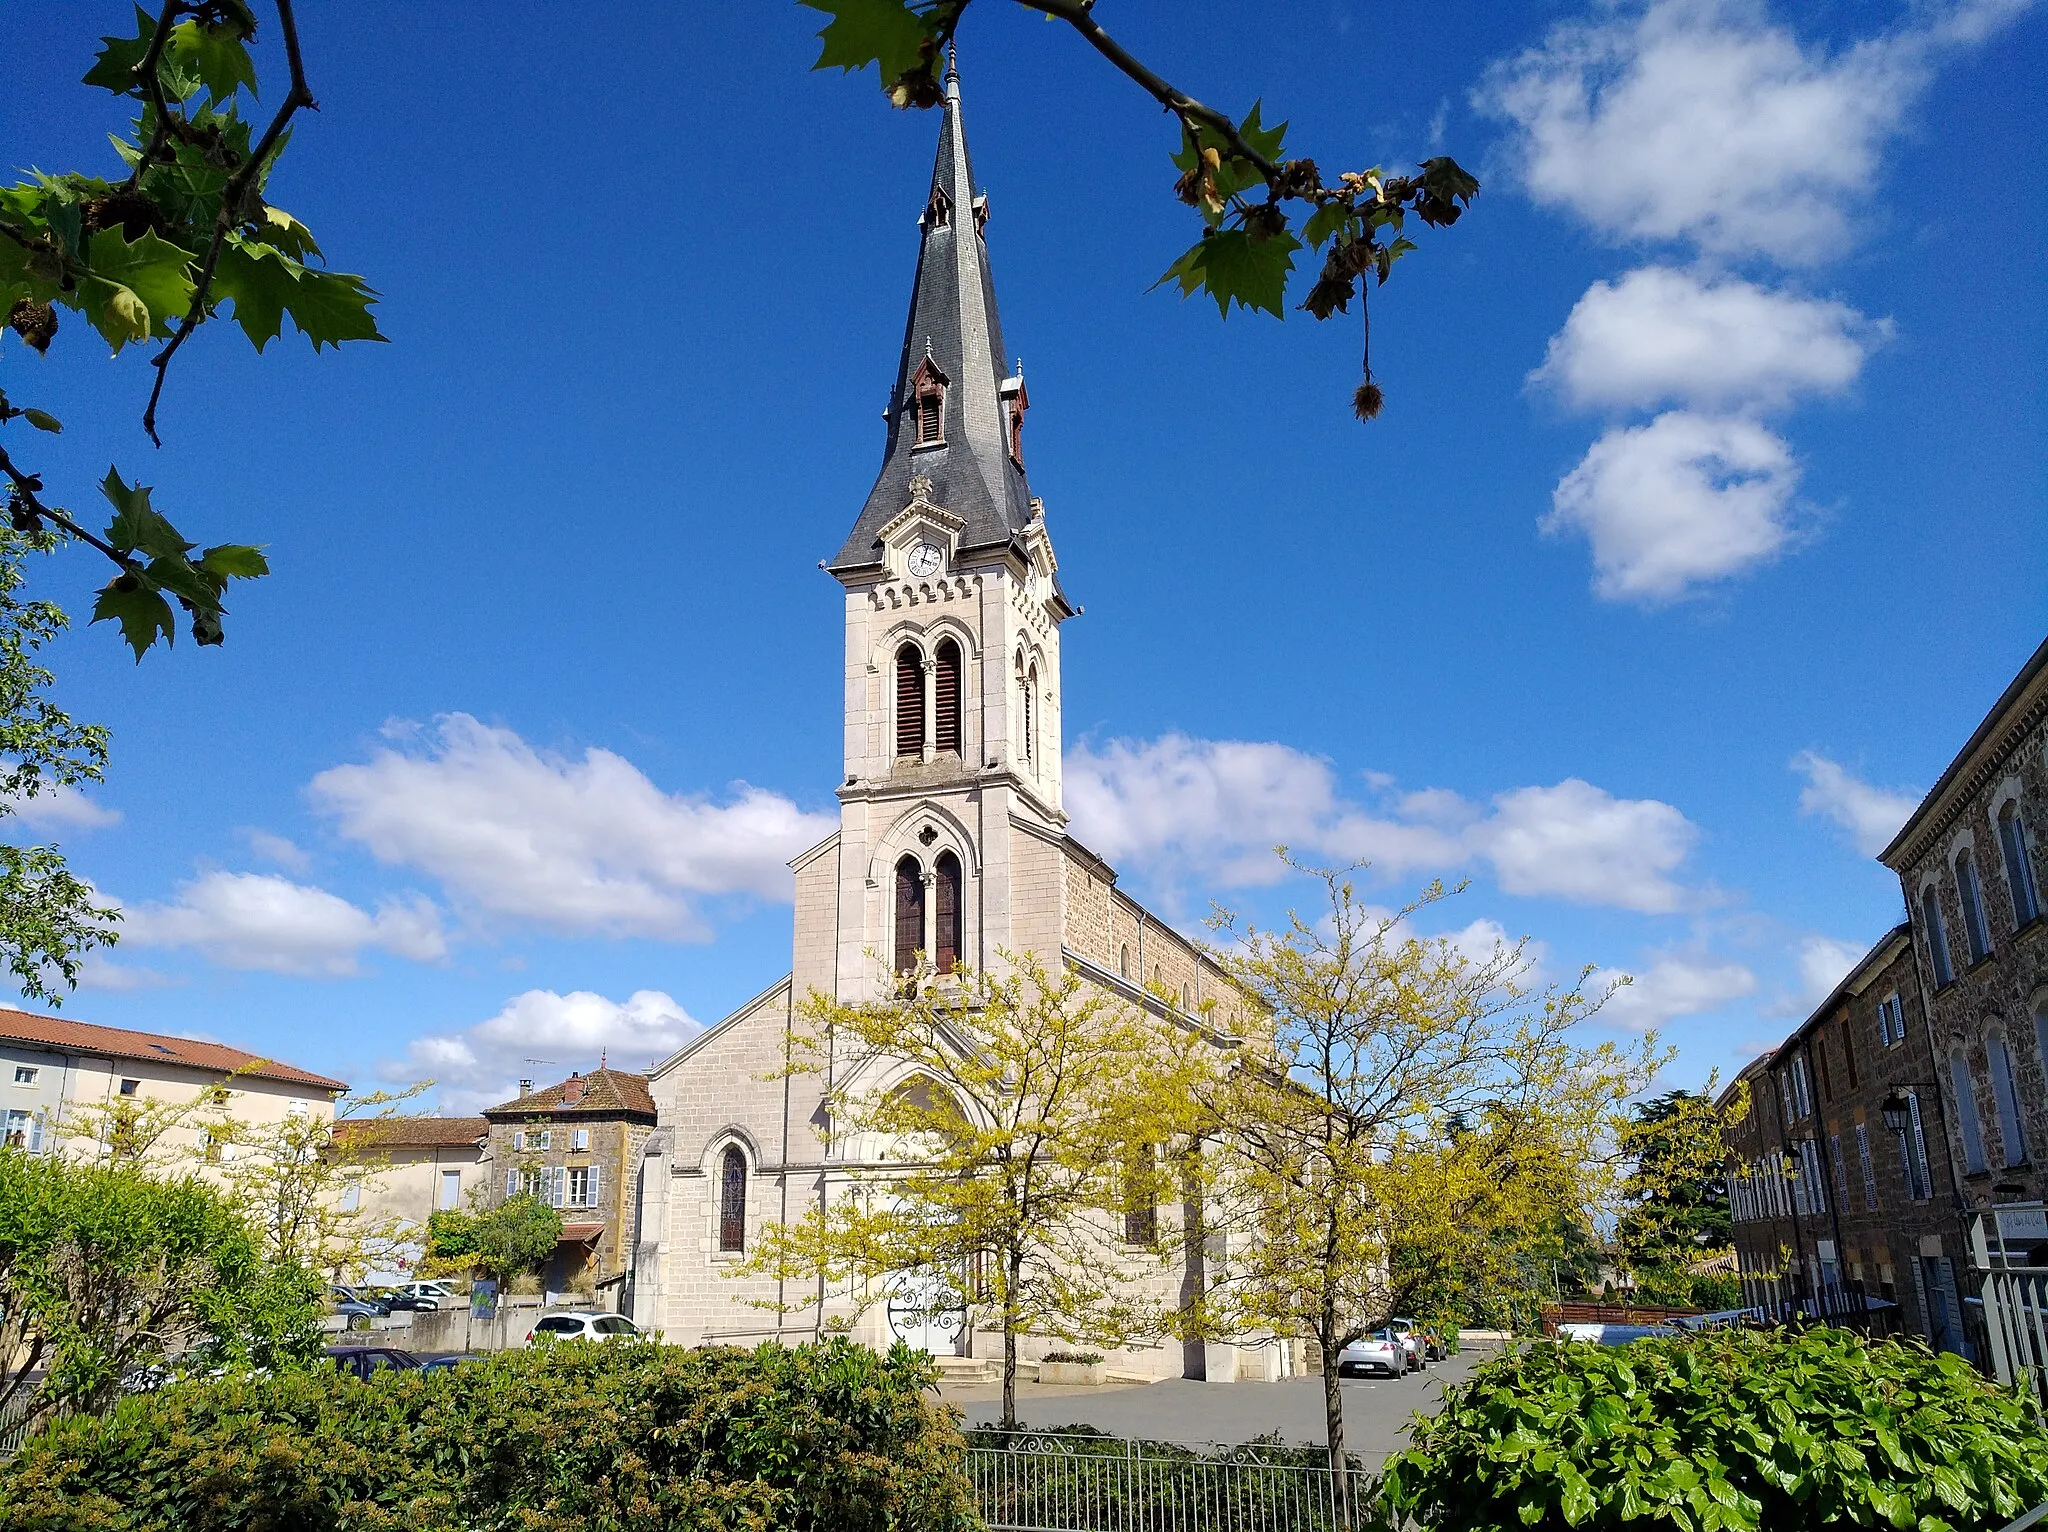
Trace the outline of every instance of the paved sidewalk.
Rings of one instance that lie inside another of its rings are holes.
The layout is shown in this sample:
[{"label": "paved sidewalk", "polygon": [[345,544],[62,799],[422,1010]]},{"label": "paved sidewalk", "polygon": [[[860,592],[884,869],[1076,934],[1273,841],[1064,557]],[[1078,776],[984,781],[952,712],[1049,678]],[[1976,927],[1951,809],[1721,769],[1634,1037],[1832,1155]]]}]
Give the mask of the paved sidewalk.
[{"label": "paved sidewalk", "polygon": [[[1310,1376],[1268,1384],[1211,1384],[1175,1379],[1147,1385],[1107,1385],[1095,1388],[1018,1385],[1018,1415],[1028,1425],[1042,1429],[1083,1422],[1113,1434],[1199,1446],[1211,1443],[1240,1443],[1276,1431],[1286,1441],[1319,1446],[1325,1438],[1322,1378]],[[1347,1379],[1342,1382],[1347,1446],[1362,1457],[1370,1470],[1406,1443],[1409,1421],[1415,1412],[1433,1413],[1440,1403],[1444,1384],[1460,1381],[1494,1348],[1469,1346],[1459,1354],[1405,1379]],[[969,1425],[993,1424],[1000,1416],[1000,1385],[946,1385],[941,1388],[942,1399],[961,1408]]]}]

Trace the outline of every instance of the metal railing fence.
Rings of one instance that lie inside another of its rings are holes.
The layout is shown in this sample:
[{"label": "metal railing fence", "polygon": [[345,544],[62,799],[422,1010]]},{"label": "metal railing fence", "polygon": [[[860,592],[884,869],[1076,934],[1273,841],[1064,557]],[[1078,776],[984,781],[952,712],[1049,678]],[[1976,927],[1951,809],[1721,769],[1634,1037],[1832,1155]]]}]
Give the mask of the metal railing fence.
[{"label": "metal railing fence", "polygon": [[[966,1466],[980,1512],[994,1532],[1341,1532],[1360,1523],[1355,1510],[1347,1523],[1332,1469],[1314,1450],[1258,1444],[1203,1452],[1111,1437],[980,1430],[971,1434]],[[1348,1474],[1353,1503],[1370,1488],[1371,1478],[1361,1467]]]}]

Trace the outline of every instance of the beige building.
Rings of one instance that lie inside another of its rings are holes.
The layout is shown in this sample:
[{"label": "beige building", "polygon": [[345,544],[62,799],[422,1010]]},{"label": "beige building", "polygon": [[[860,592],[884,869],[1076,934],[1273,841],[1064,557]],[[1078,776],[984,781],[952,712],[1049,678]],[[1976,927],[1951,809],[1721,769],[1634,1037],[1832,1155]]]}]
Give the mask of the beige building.
[{"label": "beige building", "polygon": [[[1214,964],[1118,888],[1116,871],[1069,834],[1062,796],[1062,625],[1077,612],[1063,590],[1045,513],[1026,481],[1023,429],[1028,395],[1003,346],[985,240],[988,203],[972,183],[956,76],[949,73],[937,161],[924,213],[917,275],[879,478],[829,570],[842,589],[844,714],[840,829],[796,859],[793,971],[649,1072],[660,1125],[640,1161],[631,1313],[677,1342],[748,1340],[778,1332],[777,1317],[748,1301],[788,1299],[771,1282],[730,1277],[769,1221],[788,1221],[849,1185],[873,1147],[834,1136],[822,1095],[847,1080],[813,1074],[779,1079],[797,999],[815,990],[850,1001],[881,996],[925,954],[938,966],[1003,970],[1006,953],[1029,953],[1154,1013],[1188,1017],[1213,1001],[1212,1025],[1232,1031],[1243,1009]],[[1136,1347],[1110,1364],[1159,1376],[1271,1377],[1288,1368],[1286,1347],[1179,1346]],[[885,1304],[865,1313],[854,1332],[877,1346],[899,1336],[931,1349],[976,1354],[972,1330],[890,1320]],[[781,1319],[779,1333],[797,1338],[852,1317],[824,1296],[806,1312]],[[1191,1275],[1177,1263],[1156,1279],[1171,1294]],[[883,1092],[903,1082],[887,1072],[864,1084]]]},{"label": "beige building", "polygon": [[11,1010],[0,1010],[0,1138],[33,1152],[108,1153],[117,1148],[122,1123],[195,1108],[154,1145],[157,1152],[206,1152],[207,1123],[226,1117],[259,1127],[295,1116],[329,1117],[348,1086],[342,1082],[218,1043],[126,1030]]},{"label": "beige building", "polygon": [[434,1211],[462,1209],[485,1196],[488,1183],[487,1122],[483,1117],[395,1117],[337,1123],[336,1141],[361,1158],[367,1170],[353,1195],[343,1191],[346,1204],[377,1224],[392,1219],[417,1257],[428,1219]]}]

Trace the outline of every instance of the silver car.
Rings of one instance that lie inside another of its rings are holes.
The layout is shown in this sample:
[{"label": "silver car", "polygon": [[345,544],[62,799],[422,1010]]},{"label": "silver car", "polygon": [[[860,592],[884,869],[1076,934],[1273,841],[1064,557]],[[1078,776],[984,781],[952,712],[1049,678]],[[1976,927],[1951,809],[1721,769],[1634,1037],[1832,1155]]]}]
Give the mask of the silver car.
[{"label": "silver car", "polygon": [[538,1317],[526,1337],[527,1346],[540,1346],[568,1340],[583,1339],[605,1342],[644,1339],[646,1334],[624,1315],[580,1310],[547,1312]]},{"label": "silver car", "polygon": [[1340,1377],[1374,1375],[1382,1375],[1399,1379],[1410,1369],[1408,1355],[1400,1341],[1384,1330],[1361,1338],[1346,1346],[1339,1354],[1337,1370]]}]

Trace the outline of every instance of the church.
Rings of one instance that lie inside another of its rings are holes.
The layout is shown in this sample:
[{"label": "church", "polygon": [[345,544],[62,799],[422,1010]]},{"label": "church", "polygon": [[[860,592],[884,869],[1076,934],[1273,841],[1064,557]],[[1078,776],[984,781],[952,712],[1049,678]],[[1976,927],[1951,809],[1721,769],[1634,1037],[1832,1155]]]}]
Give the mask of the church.
[{"label": "church", "polygon": [[[844,595],[844,759],[839,830],[796,858],[792,971],[649,1071],[659,1123],[642,1152],[629,1306],[632,1318],[678,1344],[801,1341],[851,1322],[854,1337],[881,1347],[900,1337],[944,1357],[986,1356],[1000,1341],[948,1316],[835,1313],[831,1299],[778,1291],[773,1279],[732,1277],[766,1224],[792,1221],[841,1192],[860,1169],[822,1110],[829,1077],[781,1074],[798,1005],[814,989],[850,1002],[879,998],[926,953],[938,968],[1002,969],[1002,953],[1029,953],[1156,1014],[1196,1015],[1213,1001],[1216,1022],[1231,1031],[1241,1004],[1216,964],[1118,888],[1116,872],[1069,833],[1062,805],[1062,628],[1072,616],[1042,502],[1032,494],[1026,466],[1027,386],[1005,350],[986,240],[990,202],[976,190],[964,131],[958,72],[949,68],[936,156],[880,473],[828,569]],[[1110,1365],[1147,1376],[1266,1379],[1293,1370],[1290,1346],[1174,1343],[1116,1352]]]}]

